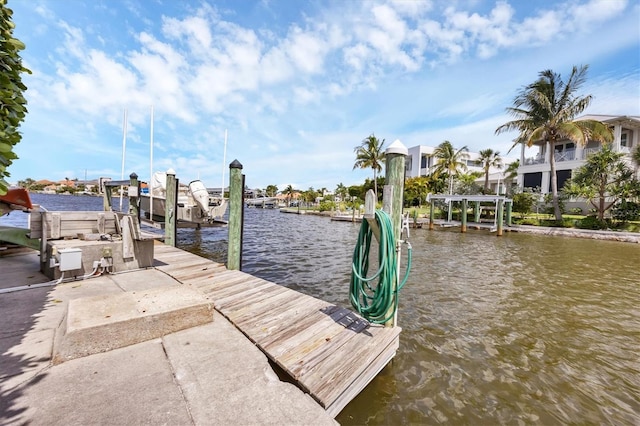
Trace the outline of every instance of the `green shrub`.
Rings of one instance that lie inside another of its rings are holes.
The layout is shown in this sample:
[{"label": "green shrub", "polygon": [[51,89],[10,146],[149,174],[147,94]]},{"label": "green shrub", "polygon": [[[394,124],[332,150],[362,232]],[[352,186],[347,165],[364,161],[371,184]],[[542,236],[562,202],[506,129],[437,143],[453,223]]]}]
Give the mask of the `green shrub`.
[{"label": "green shrub", "polygon": [[593,230],[604,229],[608,228],[608,224],[606,221],[602,221],[597,218],[597,216],[588,216],[580,220],[576,221],[576,227],[582,229],[589,229]]},{"label": "green shrub", "polygon": [[576,207],[569,210],[570,214],[577,215],[581,215],[582,213],[582,208],[578,207]]},{"label": "green shrub", "polygon": [[640,203],[630,202],[621,202],[623,203],[618,203],[612,208],[611,213],[613,218],[624,222],[636,220],[640,219]]},{"label": "green shrub", "polygon": [[319,204],[319,210],[320,212],[327,211],[331,211],[335,209],[335,202],[327,200],[323,201]]}]

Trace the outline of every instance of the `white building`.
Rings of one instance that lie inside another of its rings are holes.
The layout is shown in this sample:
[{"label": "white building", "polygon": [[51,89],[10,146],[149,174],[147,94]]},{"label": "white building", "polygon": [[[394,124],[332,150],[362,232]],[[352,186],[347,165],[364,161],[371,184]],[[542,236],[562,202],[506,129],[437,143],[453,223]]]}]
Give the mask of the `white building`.
[{"label": "white building", "polygon": [[[520,188],[540,188],[543,194],[551,192],[550,185],[550,148],[548,143],[540,142],[529,148],[522,144],[520,159],[520,164],[517,181]],[[587,115],[577,119],[588,119],[600,121],[611,126],[614,134],[614,139],[612,146],[614,151],[627,154],[626,159],[631,164],[631,152],[640,145],[640,116]],[[590,140],[585,146],[576,146],[573,142],[567,141],[556,144],[554,155],[556,164],[556,172],[558,179],[558,190],[562,189],[565,182],[571,177],[574,170],[584,165],[588,154],[599,151],[602,147],[600,142]]]},{"label": "white building", "polygon": [[[427,176],[432,174],[434,167],[437,163],[437,159],[432,156],[436,148],[430,146],[418,145],[408,149],[408,155],[406,161],[406,177],[412,177]],[[501,185],[501,192],[504,193],[504,188],[503,184],[504,178],[504,170],[513,162],[518,160],[514,158],[502,157],[503,164],[502,169],[490,168],[490,173],[489,180],[490,190],[497,193],[498,185]],[[467,161],[466,159],[467,172],[482,172],[483,176],[477,180],[477,184],[484,185],[484,172],[479,153],[469,151]]]}]

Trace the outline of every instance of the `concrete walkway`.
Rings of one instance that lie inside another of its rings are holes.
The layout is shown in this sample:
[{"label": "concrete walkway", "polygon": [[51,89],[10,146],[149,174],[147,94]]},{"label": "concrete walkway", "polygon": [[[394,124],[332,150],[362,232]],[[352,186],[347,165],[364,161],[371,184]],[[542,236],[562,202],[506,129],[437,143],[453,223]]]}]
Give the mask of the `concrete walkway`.
[{"label": "concrete walkway", "polygon": [[[63,425],[112,424],[232,425],[275,424],[337,424],[315,401],[292,384],[280,381],[264,354],[222,316],[213,310],[212,321],[139,343],[54,364],[55,341],[62,331],[70,301],[82,298],[130,293],[147,294],[179,283],[155,268],[38,288],[0,294],[0,318],[3,322],[0,337],[0,424]],[[0,289],[48,281],[39,271],[39,256],[32,252],[0,256]],[[94,333],[97,342],[108,338]]]}]

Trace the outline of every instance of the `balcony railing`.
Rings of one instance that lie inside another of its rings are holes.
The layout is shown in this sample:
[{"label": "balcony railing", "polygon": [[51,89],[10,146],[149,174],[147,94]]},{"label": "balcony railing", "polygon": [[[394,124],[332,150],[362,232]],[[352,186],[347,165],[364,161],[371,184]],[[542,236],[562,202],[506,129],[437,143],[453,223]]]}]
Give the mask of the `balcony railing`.
[{"label": "balcony railing", "polygon": [[[591,154],[599,152],[602,149],[598,147],[599,148],[584,148],[579,154],[575,148],[565,150],[560,152],[556,152],[554,156],[556,162],[560,162],[578,160],[584,160]],[[525,158],[524,165],[528,165],[543,164],[548,162],[545,154],[539,154],[534,157]],[[626,150],[621,149],[621,152],[627,152],[630,150]]]}]

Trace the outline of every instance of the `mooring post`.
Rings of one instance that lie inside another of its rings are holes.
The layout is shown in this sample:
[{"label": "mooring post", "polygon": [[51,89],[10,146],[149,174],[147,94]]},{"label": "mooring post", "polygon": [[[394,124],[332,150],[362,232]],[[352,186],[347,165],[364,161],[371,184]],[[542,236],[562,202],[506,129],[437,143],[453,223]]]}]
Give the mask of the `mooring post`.
[{"label": "mooring post", "polygon": [[166,173],[166,187],[165,210],[165,234],[164,243],[174,247],[176,246],[177,235],[178,195],[178,179],[176,179],[175,172],[173,169],[169,169]]},{"label": "mooring post", "polygon": [[103,210],[106,211],[112,211],[112,187],[105,184],[104,186],[103,201]]},{"label": "mooring post", "polygon": [[480,221],[480,203],[481,202],[477,201],[474,204],[474,222],[479,223]]},{"label": "mooring post", "polygon": [[[400,238],[402,226],[404,185],[406,161],[406,157],[408,154],[408,149],[402,144],[400,140],[395,140],[385,151],[386,170],[385,183],[386,181],[385,190],[388,185],[392,190],[390,206],[392,211],[386,213],[390,213],[392,221],[394,234],[394,242],[397,252],[397,268],[395,276],[395,280],[392,286],[396,299],[397,297],[397,287],[399,283],[400,265],[400,246],[398,242]],[[397,323],[397,310],[393,312],[397,303],[387,311],[387,316],[393,317],[384,324],[388,327],[394,327]],[[383,200],[383,204],[387,204],[388,200]]]},{"label": "mooring post", "polygon": [[467,199],[463,199],[462,202],[462,207],[461,228],[461,232],[464,233],[467,231]]},{"label": "mooring post", "polygon": [[511,226],[512,216],[512,209],[513,201],[511,200],[506,200],[506,224],[507,226]]},{"label": "mooring post", "polygon": [[134,172],[130,174],[130,184],[128,189],[129,205],[129,214],[136,218],[139,224],[140,222],[139,195],[139,187],[138,178],[137,174]]},{"label": "mooring post", "polygon": [[497,236],[502,236],[503,232],[503,219],[504,201],[503,199],[499,199],[497,203],[496,219],[497,223]]},{"label": "mooring post", "polygon": [[430,230],[434,230],[434,226],[435,208],[435,200],[431,199],[430,202],[429,224],[428,229]]},{"label": "mooring post", "polygon": [[243,166],[238,160],[234,160],[229,166],[230,170],[229,177],[229,211],[228,234],[228,244],[227,267],[230,270],[241,270],[242,262],[242,243],[243,221],[243,213],[244,177],[242,173]]}]

